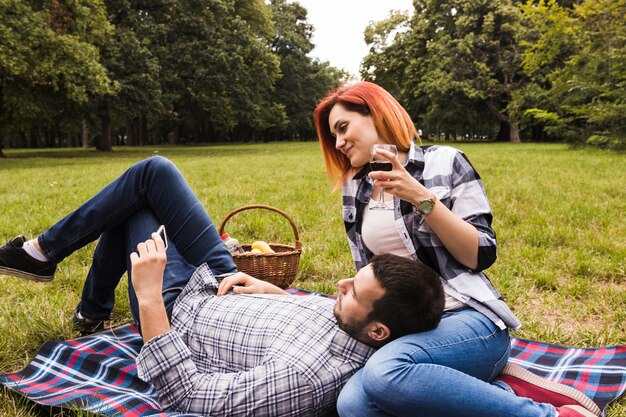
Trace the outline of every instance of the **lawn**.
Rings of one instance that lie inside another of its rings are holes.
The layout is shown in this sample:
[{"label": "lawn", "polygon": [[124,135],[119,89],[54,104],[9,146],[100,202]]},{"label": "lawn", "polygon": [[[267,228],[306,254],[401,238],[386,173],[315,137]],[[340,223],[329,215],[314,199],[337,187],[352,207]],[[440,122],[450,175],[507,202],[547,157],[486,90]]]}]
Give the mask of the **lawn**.
[{"label": "lawn", "polygon": [[[589,346],[626,345],[626,156],[592,149],[571,149],[561,144],[459,144],[482,176],[494,213],[494,226],[499,240],[499,258],[487,273],[524,325],[514,336],[568,345]],[[6,159],[0,159],[0,239],[2,243],[20,233],[32,238],[96,192],[135,162],[158,153],[175,161],[218,226],[232,209],[249,204],[267,204],[282,209],[294,218],[303,246],[299,276],[294,285],[306,289],[333,293],[337,280],[355,273],[340,217],[341,199],[326,178],[318,143],[281,143],[224,145],[196,147],[119,148],[107,155],[88,150],[5,150]],[[90,245],[63,261],[52,284],[33,283],[3,276],[0,280],[0,373],[22,369],[45,340],[74,338],[70,320],[79,298],[94,246]],[[257,209],[237,214],[228,221],[225,230],[246,244],[258,239],[292,244],[294,236],[288,222],[279,215]],[[9,393],[0,392],[0,416],[35,416],[42,411]],[[117,325],[131,321],[125,288],[119,288],[113,319]],[[626,417],[626,397],[609,410],[610,417]]]}]

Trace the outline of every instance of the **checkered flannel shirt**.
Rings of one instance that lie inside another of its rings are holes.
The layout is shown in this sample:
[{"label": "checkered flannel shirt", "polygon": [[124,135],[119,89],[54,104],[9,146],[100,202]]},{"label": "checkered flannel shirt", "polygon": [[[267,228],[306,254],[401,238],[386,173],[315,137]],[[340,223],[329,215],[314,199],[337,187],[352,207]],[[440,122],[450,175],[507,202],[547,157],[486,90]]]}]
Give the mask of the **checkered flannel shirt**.
[{"label": "checkered flannel shirt", "polygon": [[[491,228],[492,215],[490,206],[480,177],[464,154],[455,148],[444,146],[419,147],[412,144],[405,163],[406,170],[430,191],[455,214],[477,228],[479,235],[478,266],[475,271],[469,269],[457,261],[447,250],[412,204],[394,197],[394,214],[396,227],[412,258],[420,261],[437,271],[443,279],[445,292],[486,315],[501,328],[509,327],[517,330],[521,325],[482,270],[488,268],[495,260],[497,256],[495,231]],[[351,250],[357,270],[366,265],[373,254],[364,244],[361,234],[363,215],[373,190],[373,181],[367,176],[370,167],[365,167],[343,185],[343,218]]]},{"label": "checkered flannel shirt", "polygon": [[339,391],[351,375],[362,366],[374,350],[355,340],[339,329],[332,311],[335,300],[319,296],[273,295],[235,295],[215,296],[219,284],[204,264],[197,269],[176,302],[172,317],[172,330],[147,342],[137,358],[138,376],[153,385],[158,392],[162,408],[211,416],[321,416],[333,411]]}]

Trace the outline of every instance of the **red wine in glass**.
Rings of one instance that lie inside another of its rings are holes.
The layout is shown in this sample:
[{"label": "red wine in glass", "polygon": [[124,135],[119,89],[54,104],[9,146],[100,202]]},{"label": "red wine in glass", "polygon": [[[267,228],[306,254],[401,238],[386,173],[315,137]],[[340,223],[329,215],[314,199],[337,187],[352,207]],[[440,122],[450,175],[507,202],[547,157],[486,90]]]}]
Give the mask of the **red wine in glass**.
[{"label": "red wine in glass", "polygon": [[371,171],[391,171],[392,169],[392,163],[389,161],[374,161],[370,162]]},{"label": "red wine in glass", "polygon": [[[390,144],[373,144],[370,150],[369,161],[372,172],[373,171],[392,171],[393,167],[392,162],[385,156],[378,153],[378,150],[384,150],[397,156],[397,146]],[[393,205],[389,206],[385,204],[383,187],[381,185],[379,192],[379,199],[377,204],[368,208],[371,210],[393,210]]]}]

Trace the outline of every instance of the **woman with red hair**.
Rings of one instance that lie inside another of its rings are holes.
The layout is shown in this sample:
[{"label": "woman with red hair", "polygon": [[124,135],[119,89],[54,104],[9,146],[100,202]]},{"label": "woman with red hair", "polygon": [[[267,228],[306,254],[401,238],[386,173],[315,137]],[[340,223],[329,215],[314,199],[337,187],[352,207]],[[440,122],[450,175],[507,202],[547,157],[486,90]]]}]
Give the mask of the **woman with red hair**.
[{"label": "woman with red hair", "polygon": [[[518,329],[520,323],[483,272],[496,260],[496,235],[491,226],[492,214],[481,178],[462,151],[446,146],[418,146],[420,138],[408,113],[386,90],[373,83],[359,82],[333,90],[319,103],[314,112],[314,120],[328,175],[343,192],[343,219],[357,271],[367,265],[372,256],[381,253],[391,253],[421,261],[440,274],[446,294],[446,309],[437,329],[401,337],[378,350],[361,370],[351,378],[340,394],[337,407],[341,416],[522,416],[556,416],[557,410],[554,405],[536,402],[513,394],[517,386],[504,376],[494,383],[505,367],[510,353],[509,329]],[[399,154],[378,150],[393,163],[391,171],[372,171],[368,165],[371,146],[375,144],[395,144]],[[561,417],[595,415],[566,402],[556,404]],[[386,201],[393,200],[393,210],[369,210],[382,188]],[[549,399],[553,386],[549,384],[540,389],[524,381],[527,374],[515,376],[530,393],[538,390]],[[520,371],[507,365],[505,373]]]}]

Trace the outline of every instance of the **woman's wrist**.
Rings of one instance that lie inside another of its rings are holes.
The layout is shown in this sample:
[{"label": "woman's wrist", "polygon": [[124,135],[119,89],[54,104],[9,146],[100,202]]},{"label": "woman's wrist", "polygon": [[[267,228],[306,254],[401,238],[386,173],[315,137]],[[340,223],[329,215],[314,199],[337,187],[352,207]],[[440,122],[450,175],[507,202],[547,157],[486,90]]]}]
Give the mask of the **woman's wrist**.
[{"label": "woman's wrist", "polygon": [[429,196],[418,200],[417,204],[414,204],[415,209],[423,216],[429,216],[434,210],[437,204],[437,199],[436,195],[431,193]]}]

